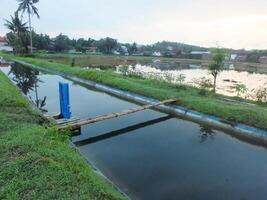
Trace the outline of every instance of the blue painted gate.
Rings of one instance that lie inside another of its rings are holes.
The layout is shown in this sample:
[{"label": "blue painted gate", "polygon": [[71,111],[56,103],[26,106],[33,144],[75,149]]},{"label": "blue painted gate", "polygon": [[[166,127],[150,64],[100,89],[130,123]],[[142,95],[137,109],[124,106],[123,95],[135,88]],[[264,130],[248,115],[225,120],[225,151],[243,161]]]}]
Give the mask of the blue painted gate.
[{"label": "blue painted gate", "polygon": [[59,89],[60,105],[60,114],[61,118],[70,119],[71,115],[70,108],[69,91],[69,87],[68,83],[59,82]]}]

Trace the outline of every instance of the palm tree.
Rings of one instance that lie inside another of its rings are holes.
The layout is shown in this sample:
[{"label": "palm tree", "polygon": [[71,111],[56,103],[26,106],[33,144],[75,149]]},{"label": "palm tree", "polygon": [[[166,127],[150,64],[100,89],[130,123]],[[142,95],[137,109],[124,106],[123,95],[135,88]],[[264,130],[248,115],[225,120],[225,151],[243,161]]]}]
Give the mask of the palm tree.
[{"label": "palm tree", "polygon": [[28,27],[25,25],[28,23],[23,23],[22,20],[20,20],[18,16],[18,12],[16,12],[15,11],[14,16],[15,17],[11,16],[11,20],[10,21],[5,19],[5,23],[6,22],[4,25],[10,30],[19,35],[20,33],[25,32],[27,31]]},{"label": "palm tree", "polygon": [[28,30],[27,23],[24,23],[18,16],[18,12],[15,12],[14,16],[11,16],[11,20],[6,20],[5,18],[5,24],[4,24],[11,32],[6,35],[8,43],[13,47],[14,53],[18,53],[23,54],[28,52],[29,38],[29,34]]},{"label": "palm tree", "polygon": [[35,7],[34,3],[35,4],[39,2],[39,0],[18,0],[19,4],[18,10],[16,11],[22,11],[23,15],[26,11],[28,13],[29,21],[30,37],[30,51],[32,55],[33,49],[32,32],[31,19],[31,15],[36,15],[38,19],[39,18],[40,18],[38,11],[39,10]]}]

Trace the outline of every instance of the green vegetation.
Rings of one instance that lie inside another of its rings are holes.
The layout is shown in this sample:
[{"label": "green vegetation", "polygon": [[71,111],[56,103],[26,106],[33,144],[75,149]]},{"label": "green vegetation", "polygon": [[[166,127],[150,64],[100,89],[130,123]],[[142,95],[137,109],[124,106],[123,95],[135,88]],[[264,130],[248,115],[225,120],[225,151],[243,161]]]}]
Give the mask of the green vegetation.
[{"label": "green vegetation", "polygon": [[214,49],[212,49],[212,62],[209,66],[209,70],[214,78],[213,85],[213,91],[215,94],[216,90],[216,86],[217,78],[218,75],[224,68],[226,56],[226,51],[224,49],[216,48]]},{"label": "green vegetation", "polygon": [[7,39],[9,43],[13,48],[14,49],[14,53],[19,54],[23,54],[27,52],[28,50],[28,33],[27,31],[28,27],[26,27],[26,23],[22,22],[18,15],[18,12],[16,12],[15,11],[14,16],[11,16],[11,20],[5,20],[6,23],[4,24],[11,32],[10,31],[7,35]]},{"label": "green vegetation", "polygon": [[31,19],[31,15],[35,15],[39,18],[40,18],[37,7],[33,4],[35,4],[39,2],[39,0],[18,0],[19,4],[19,6],[17,10],[17,12],[22,12],[22,17],[24,13],[27,12],[29,21],[28,20],[29,26],[30,43],[30,52],[32,55],[33,51],[33,37],[32,28]]},{"label": "green vegetation", "polygon": [[45,60],[33,58],[18,57],[6,54],[1,54],[3,56],[19,60],[45,68],[62,72],[86,79],[95,81],[128,91],[131,91],[143,95],[156,98],[161,100],[169,98],[176,98],[180,99],[179,104],[188,108],[205,113],[221,117],[225,119],[246,124],[265,129],[267,129],[267,109],[266,104],[251,106],[241,102],[230,102],[222,100],[224,96],[210,92],[207,92],[206,96],[200,95],[199,93],[199,89],[188,86],[184,87],[178,87],[176,85],[157,80],[140,78],[135,76],[124,76],[116,73],[110,70],[102,71],[77,67],[72,67],[69,65],[51,62]]},{"label": "green vegetation", "polygon": [[203,96],[208,95],[206,94],[210,91],[208,90],[214,86],[213,84],[212,84],[210,79],[203,77],[199,78],[201,79],[195,79],[194,82],[199,89],[199,94],[201,95],[205,95]]},{"label": "green vegetation", "polygon": [[17,89],[1,71],[0,73],[0,164],[0,199],[95,199],[122,199],[124,198],[100,178],[80,155],[80,154],[70,147],[68,140],[69,137],[67,133],[59,133],[52,128],[45,128],[44,119],[31,109],[27,100],[23,98]]},{"label": "green vegetation", "polygon": [[248,90],[245,84],[238,84],[238,83],[231,87],[231,89],[232,89],[236,92],[238,97],[242,96],[241,95],[241,94],[245,94]]},{"label": "green vegetation", "polygon": [[259,100],[257,101],[261,103],[262,102],[266,102],[267,100],[267,87],[262,87],[256,91],[256,99]]}]

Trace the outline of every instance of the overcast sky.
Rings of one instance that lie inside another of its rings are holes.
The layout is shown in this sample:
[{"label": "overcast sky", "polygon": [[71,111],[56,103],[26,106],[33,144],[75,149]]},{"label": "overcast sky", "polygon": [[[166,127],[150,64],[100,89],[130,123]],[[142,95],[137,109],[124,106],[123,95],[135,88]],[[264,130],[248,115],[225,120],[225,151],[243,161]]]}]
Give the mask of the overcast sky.
[{"label": "overcast sky", "polygon": [[[33,19],[35,30],[39,33],[46,33],[52,36],[62,33],[75,38],[81,37],[98,39],[102,37],[111,37],[116,38],[121,42],[136,42],[144,44],[150,44],[155,42],[164,40],[180,42],[210,47],[215,46],[216,42],[225,47],[253,49],[251,48],[267,49],[267,0],[224,0],[220,1],[216,0],[136,0],[132,1],[120,0],[96,0],[92,1],[88,0],[42,0],[37,4],[41,16],[41,20]],[[1,4],[0,9],[0,35],[4,35],[7,31],[2,24],[4,23],[4,18],[8,18],[14,11],[17,7],[17,0],[0,0]]]}]

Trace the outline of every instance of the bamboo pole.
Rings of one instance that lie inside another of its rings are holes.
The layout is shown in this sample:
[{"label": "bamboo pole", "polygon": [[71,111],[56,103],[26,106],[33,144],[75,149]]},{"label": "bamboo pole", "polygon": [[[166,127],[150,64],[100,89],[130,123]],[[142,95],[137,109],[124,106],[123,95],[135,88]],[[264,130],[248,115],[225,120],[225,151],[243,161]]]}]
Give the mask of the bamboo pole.
[{"label": "bamboo pole", "polygon": [[117,112],[111,113],[104,115],[97,116],[95,117],[91,117],[87,119],[79,120],[77,121],[64,124],[65,125],[58,126],[59,131],[60,130],[68,128],[73,129],[71,130],[79,129],[81,126],[89,124],[94,123],[105,120],[120,117],[129,114],[135,113],[141,111],[155,107],[168,103],[173,103],[177,101],[176,99],[170,99],[159,102],[160,103],[150,104],[146,105],[131,109],[125,110],[121,112]]}]

